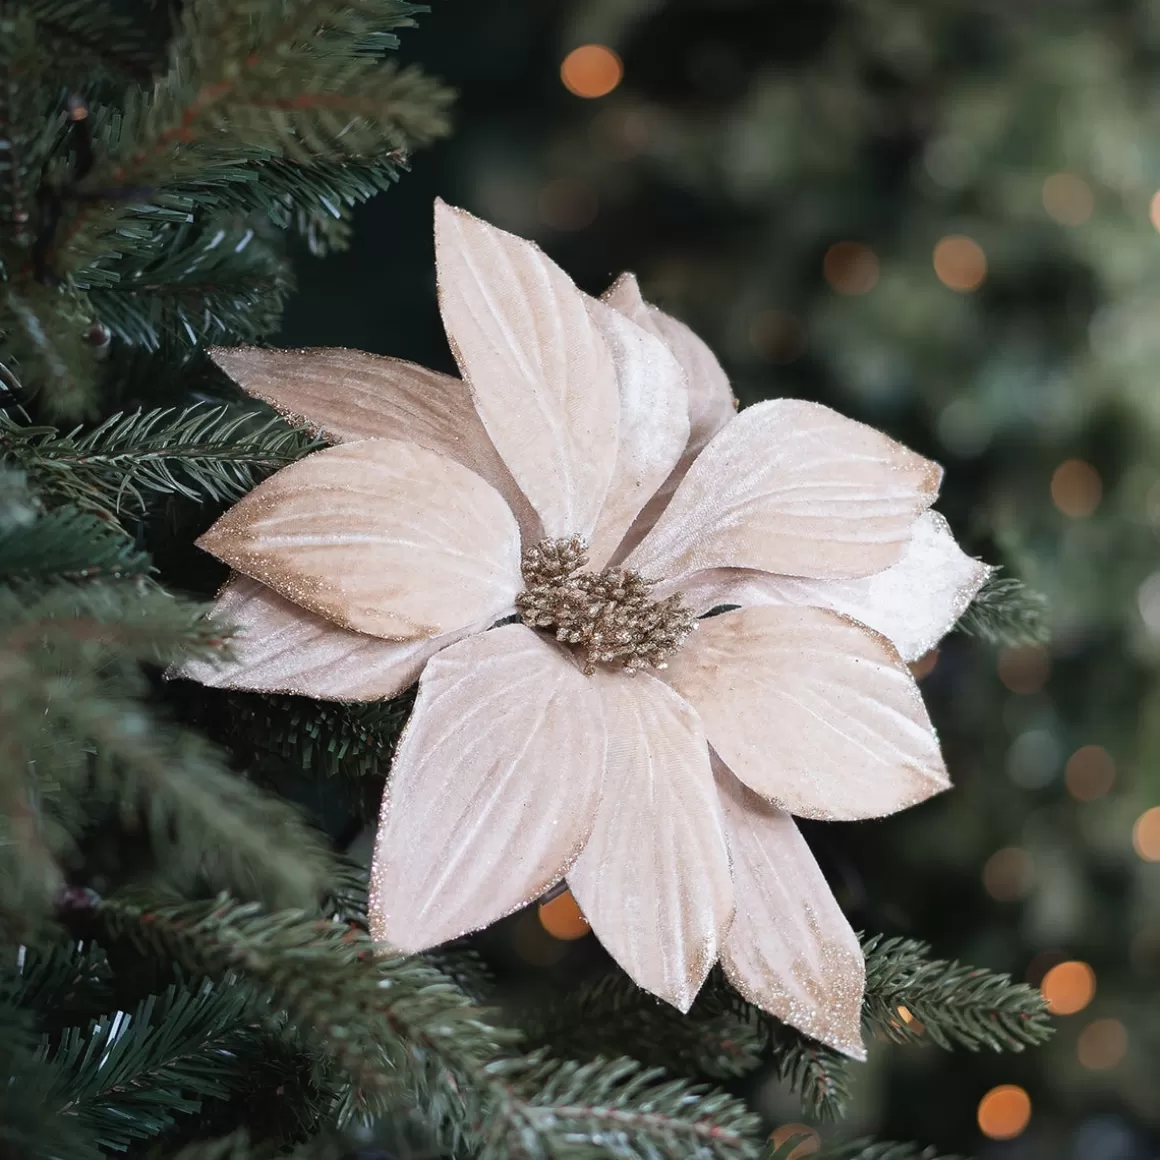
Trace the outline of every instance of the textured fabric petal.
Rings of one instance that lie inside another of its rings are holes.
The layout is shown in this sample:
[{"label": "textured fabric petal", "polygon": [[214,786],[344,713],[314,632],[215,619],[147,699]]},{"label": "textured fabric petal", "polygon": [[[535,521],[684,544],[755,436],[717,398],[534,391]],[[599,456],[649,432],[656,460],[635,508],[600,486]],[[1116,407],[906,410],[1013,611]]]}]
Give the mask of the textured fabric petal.
[{"label": "textured fabric petal", "polygon": [[690,427],[687,447],[690,461],[736,414],[736,403],[727,376],[712,351],[688,326],[644,301],[634,274],[624,274],[602,295],[605,302],[665,342],[684,370],[688,383],[688,403]]},{"label": "textured fabric petal", "polygon": [[347,442],[373,438],[389,438],[411,442],[446,456],[470,468],[498,490],[512,508],[529,543],[539,538],[539,521],[494,448],[475,409],[470,392],[462,380],[398,359],[342,348],[287,350],[240,347],[212,349],[213,360],[247,393],[268,403],[286,417],[313,427],[331,442]]},{"label": "textured fabric petal", "polygon": [[865,576],[888,568],[902,557],[916,518],[935,501],[942,469],[872,428],[809,401],[782,399],[755,404],[726,426],[699,455],[652,530],[624,562],[633,569],[675,580],[703,568],[746,567],[787,575],[831,579]]},{"label": "textured fabric petal", "polygon": [[591,536],[608,488],[616,458],[619,411],[615,367],[600,330],[588,313],[584,297],[563,271],[535,246],[437,200],[435,235],[440,306],[448,338],[487,432],[515,480],[541,517],[546,537]]},{"label": "textured fabric petal", "polygon": [[294,604],[249,577],[235,575],[219,593],[213,614],[239,630],[231,642],[232,660],[221,662],[193,661],[170,674],[214,687],[286,693],[333,701],[368,701],[392,698],[416,681],[430,656],[469,633],[482,630],[486,625],[469,626],[437,637],[404,642],[390,641],[345,629]]},{"label": "textured fabric petal", "polygon": [[791,817],[744,787],[714,756],[714,766],[720,788],[733,873],[737,913],[721,948],[721,963],[730,982],[745,999],[815,1039],[859,1060],[866,1057],[860,1029],[866,965],[857,937],[835,899],[810,850]]},{"label": "textured fabric petal", "polygon": [[714,962],[733,913],[732,889],[719,800],[714,787],[704,733],[694,711],[671,690],[650,675],[598,671],[591,679],[602,698],[608,738],[605,785],[592,833],[567,882],[601,943],[637,984],[686,1012]]},{"label": "textured fabric petal", "polygon": [[751,607],[707,618],[671,660],[663,676],[698,711],[710,743],[731,770],[754,791],[795,815],[830,820],[851,820],[887,815],[920,802],[949,786],[937,739],[911,672],[886,638],[834,612],[812,607]]},{"label": "textured fabric petal", "polygon": [[619,436],[616,462],[610,486],[592,538],[589,561],[595,570],[604,567],[645,503],[667,479],[689,440],[687,388],[683,370],[663,342],[616,310],[595,299],[588,299],[588,308],[604,336],[616,368],[620,402]]},{"label": "textured fabric petal", "polygon": [[684,450],[669,475],[646,504],[626,534],[620,556],[626,555],[653,526],[699,452],[722,427],[735,417],[737,405],[727,376],[709,347],[687,326],[644,301],[634,275],[625,273],[601,296],[605,302],[665,342],[684,370],[688,386],[689,436]]},{"label": "textured fabric petal", "polygon": [[890,639],[905,661],[915,661],[940,641],[966,610],[991,571],[987,565],[962,553],[943,515],[929,510],[917,519],[903,558],[896,564],[871,576],[846,580],[811,580],[742,569],[711,569],[692,575],[684,584],[657,587],[657,597],[668,594],[669,587],[680,587],[687,605],[700,615],[719,605],[803,605],[832,609],[859,621]]},{"label": "textured fabric petal", "polygon": [[414,953],[487,925],[536,898],[566,873],[590,833],[600,793],[605,741],[600,701],[592,684],[559,647],[519,624],[482,633],[445,649],[429,662],[421,678],[415,707],[397,748],[384,801],[371,874],[370,925],[375,938],[400,951]]},{"label": "textured fabric petal", "polygon": [[341,626],[380,637],[404,640],[432,637],[507,614],[521,586],[519,536],[515,518],[496,490],[464,466],[409,442],[375,439],[333,447],[308,456],[271,476],[231,508],[198,541],[199,546],[297,604]]}]

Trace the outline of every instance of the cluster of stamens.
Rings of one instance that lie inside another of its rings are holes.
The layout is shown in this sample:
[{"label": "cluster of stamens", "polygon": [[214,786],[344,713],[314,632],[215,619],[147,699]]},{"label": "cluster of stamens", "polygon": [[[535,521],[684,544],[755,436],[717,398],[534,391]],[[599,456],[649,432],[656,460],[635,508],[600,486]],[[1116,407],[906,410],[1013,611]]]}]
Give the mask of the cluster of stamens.
[{"label": "cluster of stamens", "polygon": [[612,567],[599,572],[581,571],[588,562],[587,545],[580,537],[544,540],[524,550],[522,558],[522,576],[526,586],[515,603],[526,626],[553,631],[557,640],[574,648],[583,662],[585,674],[593,674],[596,664],[608,664],[632,673],[646,667],[664,668],[667,660],[695,627],[695,617],[678,595],[654,601],[649,594],[656,583],[631,570]]}]

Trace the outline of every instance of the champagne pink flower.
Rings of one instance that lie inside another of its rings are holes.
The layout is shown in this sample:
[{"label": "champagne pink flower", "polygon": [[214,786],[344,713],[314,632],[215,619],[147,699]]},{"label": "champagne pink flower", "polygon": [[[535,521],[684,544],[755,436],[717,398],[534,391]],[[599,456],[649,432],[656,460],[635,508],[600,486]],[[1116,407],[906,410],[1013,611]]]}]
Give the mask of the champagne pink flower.
[{"label": "champagne pink flower", "polygon": [[238,572],[219,596],[219,610],[244,629],[231,664],[186,670],[205,683],[345,700],[389,698],[419,678],[417,701],[392,765],[372,870],[373,933],[396,950],[418,951],[494,922],[565,879],[604,947],[641,986],[685,1011],[717,960],[741,993],[767,1011],[849,1054],[862,1055],[859,1022],[864,976],[860,947],[791,817],[852,820],[889,814],[923,800],[949,785],[933,728],[907,665],[951,628],[985,578],[987,567],[961,553],[943,518],[931,512],[941,469],[878,432],[813,403],[781,398],[736,411],[727,379],[709,349],[685,326],[645,303],[628,275],[597,301],[585,295],[536,247],[440,202],[435,215],[441,311],[462,380],[399,361],[345,350],[219,350],[217,360],[248,392],[315,426],[337,444],[279,471],[226,513],[199,542]]}]

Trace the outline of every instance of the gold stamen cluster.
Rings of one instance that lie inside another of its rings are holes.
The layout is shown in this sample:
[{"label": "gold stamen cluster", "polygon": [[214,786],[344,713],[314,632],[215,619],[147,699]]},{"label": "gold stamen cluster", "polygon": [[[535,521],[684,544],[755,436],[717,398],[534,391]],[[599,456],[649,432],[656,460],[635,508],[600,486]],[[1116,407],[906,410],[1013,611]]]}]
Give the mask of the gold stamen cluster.
[{"label": "gold stamen cluster", "polygon": [[633,672],[646,667],[665,668],[665,662],[695,627],[695,617],[677,594],[656,602],[649,594],[656,581],[646,579],[635,571],[609,567],[598,573],[580,571],[588,562],[587,545],[579,536],[565,539],[546,539],[524,550],[522,557],[522,575],[526,588],[515,601],[526,626],[553,630],[558,641],[574,647],[583,660],[585,674],[594,673],[596,664],[608,664]]}]

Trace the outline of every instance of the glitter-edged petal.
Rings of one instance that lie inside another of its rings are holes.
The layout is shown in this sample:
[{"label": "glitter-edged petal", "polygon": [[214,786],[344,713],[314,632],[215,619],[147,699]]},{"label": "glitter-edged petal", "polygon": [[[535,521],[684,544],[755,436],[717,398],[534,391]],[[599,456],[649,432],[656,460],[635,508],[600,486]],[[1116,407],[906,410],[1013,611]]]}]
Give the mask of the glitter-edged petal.
[{"label": "glitter-edged petal", "polygon": [[517,483],[541,517],[545,537],[591,536],[611,479],[616,458],[619,407],[615,368],[600,330],[587,311],[585,297],[561,269],[533,244],[496,228],[467,213],[436,202],[435,233],[440,304],[447,335],[484,427]]},{"label": "glitter-edged petal", "polygon": [[688,387],[689,434],[686,445],[671,472],[648,501],[626,534],[619,556],[626,555],[653,526],[695,458],[712,437],[736,415],[736,403],[728,378],[710,348],[686,325],[644,301],[634,274],[621,275],[604,293],[602,300],[666,343],[684,370]]},{"label": "glitter-edged petal", "polygon": [[[930,510],[918,518],[901,561],[869,577],[845,580],[811,580],[742,569],[711,569],[697,573],[678,585],[689,607],[702,614],[719,605],[805,605],[831,609],[853,618],[889,638],[905,661],[914,661],[936,645],[964,613],[990,572],[990,567],[961,551],[943,515]],[[668,593],[668,585],[657,589],[658,596]]]},{"label": "glitter-edged petal", "polygon": [[614,474],[591,542],[590,561],[594,570],[605,566],[643,506],[669,476],[690,436],[685,372],[663,342],[613,308],[591,298],[587,306],[605,338],[616,368],[620,402],[619,440]]},{"label": "glitter-edged petal", "polygon": [[914,805],[950,786],[936,736],[910,670],[886,638],[837,613],[816,608],[787,606],[744,608],[699,621],[699,627],[670,662],[664,678],[696,708],[710,742],[728,766],[750,788],[794,815],[830,820],[852,820],[886,815]]},{"label": "glitter-edged petal", "polygon": [[288,693],[324,700],[366,701],[392,698],[417,680],[427,660],[442,648],[487,625],[470,626],[438,637],[404,642],[390,641],[342,628],[290,602],[251,578],[236,574],[219,593],[214,609],[215,616],[238,629],[230,644],[231,660],[216,662],[201,660],[191,662],[170,674],[214,687]]},{"label": "glitter-edged petal", "polygon": [[540,895],[566,873],[590,833],[600,793],[605,743],[600,701],[593,685],[560,648],[521,625],[508,625],[473,637],[445,649],[428,663],[419,684],[415,707],[398,746],[384,799],[371,876],[370,925],[375,938],[400,951],[414,953],[490,924]]},{"label": "glitter-edged petal", "polygon": [[601,670],[591,679],[602,698],[609,740],[604,792],[589,841],[568,876],[569,887],[600,941],[622,968],[642,987],[686,1012],[714,962],[733,913],[732,889],[719,800],[714,786],[704,733],[694,711],[670,689],[648,674],[628,675]]},{"label": "glitter-edged petal", "polygon": [[714,756],[714,765],[722,800],[736,896],[736,915],[721,949],[721,963],[730,982],[748,1001],[815,1039],[861,1061],[866,1056],[860,1029],[865,976],[864,958],[857,937],[837,903],[810,850],[790,816],[766,802],[740,783]]},{"label": "glitter-edged petal", "polygon": [[492,444],[475,409],[469,390],[463,380],[399,359],[341,348],[288,350],[242,347],[212,349],[213,360],[246,392],[272,405],[287,418],[310,425],[331,442],[351,442],[375,437],[408,441],[453,459],[474,471],[499,491],[518,518],[527,542],[539,539],[539,521]]},{"label": "glitter-edged petal", "polygon": [[514,516],[497,491],[462,465],[416,445],[392,440],[373,439],[329,448],[309,456],[271,476],[225,513],[198,541],[199,546],[297,604],[346,628],[389,639],[408,640],[435,636],[507,614],[521,585],[519,534]]},{"label": "glitter-edged petal", "polygon": [[726,426],[699,455],[651,531],[625,561],[627,567],[676,580],[700,569],[722,567],[754,568],[778,574],[826,579],[866,576],[891,566],[902,557],[916,518],[935,501],[942,469],[872,428],[811,402],[784,399],[755,404]]}]

